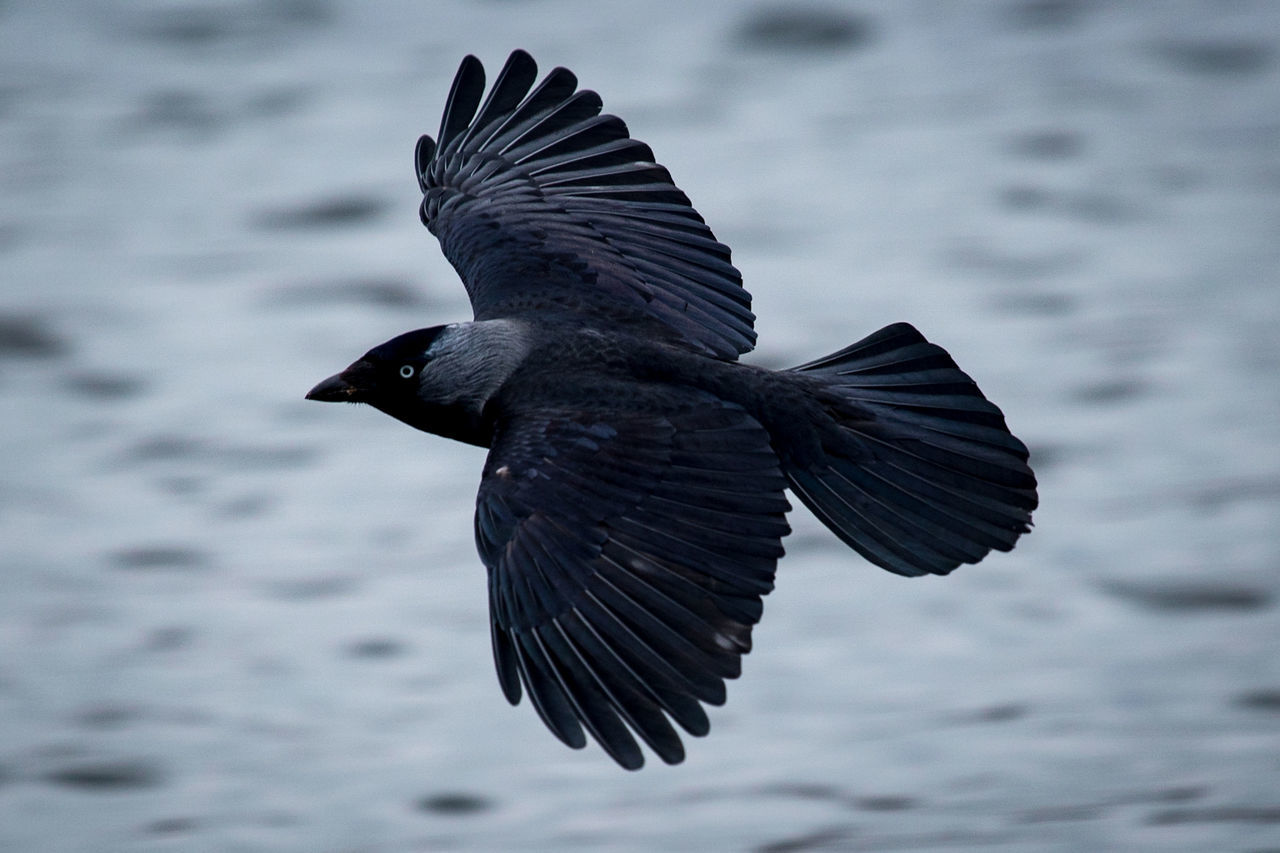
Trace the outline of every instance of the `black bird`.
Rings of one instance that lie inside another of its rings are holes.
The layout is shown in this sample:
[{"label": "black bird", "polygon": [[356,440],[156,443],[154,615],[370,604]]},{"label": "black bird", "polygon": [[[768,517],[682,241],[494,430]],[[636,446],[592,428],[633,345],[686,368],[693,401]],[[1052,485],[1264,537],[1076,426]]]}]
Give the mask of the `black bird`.
[{"label": "black bird", "polygon": [[725,679],[737,678],[787,535],[788,487],[836,535],[870,562],[901,575],[946,574],[995,550],[1008,551],[1028,529],[1038,498],[1026,446],[1009,432],[1002,414],[943,350],[906,323],[892,324],[837,352],[789,370],[773,371],[737,362],[756,342],[749,296],[726,246],[719,242],[650,151],[563,67],[536,84],[537,66],[527,52],[511,54],[483,103],[485,71],[473,55],[463,59],[449,93],[437,141],[423,135],[415,149],[423,219],[469,292],[475,321],[415,330],[383,343],[307,393],[307,399],[366,403],[418,429],[490,449],[476,499],[475,540],[488,576],[492,647],[501,688],[512,705],[527,691],[544,724],[567,746],[582,748],[588,732],[623,768],[638,769],[644,760],[636,734],[666,763],[680,763],[685,752],[673,722],[697,737],[710,729],[703,705],[725,702]]}]

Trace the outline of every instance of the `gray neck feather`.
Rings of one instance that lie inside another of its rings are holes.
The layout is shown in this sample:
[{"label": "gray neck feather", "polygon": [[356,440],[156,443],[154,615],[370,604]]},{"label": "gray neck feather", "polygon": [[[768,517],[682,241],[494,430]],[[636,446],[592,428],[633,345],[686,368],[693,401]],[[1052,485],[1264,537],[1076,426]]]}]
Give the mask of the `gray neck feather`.
[{"label": "gray neck feather", "polygon": [[485,404],[521,363],[530,350],[529,331],[526,325],[515,320],[498,319],[455,324],[447,327],[426,352],[431,358],[420,377],[420,391],[423,398],[446,404],[462,403],[467,409],[479,413]]}]

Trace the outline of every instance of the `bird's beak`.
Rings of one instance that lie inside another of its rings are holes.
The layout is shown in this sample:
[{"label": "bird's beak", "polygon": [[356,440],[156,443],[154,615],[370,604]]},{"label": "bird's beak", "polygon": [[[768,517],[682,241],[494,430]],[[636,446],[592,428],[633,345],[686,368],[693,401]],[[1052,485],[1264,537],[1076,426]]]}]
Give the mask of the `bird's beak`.
[{"label": "bird's beak", "polygon": [[373,372],[372,365],[362,360],[356,362],[340,373],[324,380],[311,389],[306,395],[304,399],[328,402],[363,402],[368,392],[373,390],[372,386]]}]

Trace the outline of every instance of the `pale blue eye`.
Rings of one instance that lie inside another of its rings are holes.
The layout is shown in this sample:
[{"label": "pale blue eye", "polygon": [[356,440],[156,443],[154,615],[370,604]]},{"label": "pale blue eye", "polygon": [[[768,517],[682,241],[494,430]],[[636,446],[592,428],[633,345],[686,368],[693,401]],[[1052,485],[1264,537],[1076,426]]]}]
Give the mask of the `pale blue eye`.
[{"label": "pale blue eye", "polygon": [[415,367],[409,364],[405,364],[399,368],[399,375],[403,378],[407,379],[412,377],[415,372]]}]

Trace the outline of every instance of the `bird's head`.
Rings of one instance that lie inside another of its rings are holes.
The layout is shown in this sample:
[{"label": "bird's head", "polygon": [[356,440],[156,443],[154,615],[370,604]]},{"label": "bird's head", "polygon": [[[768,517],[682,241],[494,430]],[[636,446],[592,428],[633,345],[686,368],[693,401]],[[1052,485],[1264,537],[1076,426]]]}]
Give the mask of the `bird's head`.
[{"label": "bird's head", "polygon": [[495,391],[503,384],[527,352],[521,335],[512,333],[510,322],[499,320],[445,325],[408,332],[371,349],[343,371],[319,383],[306,394],[306,399],[330,402],[366,403],[420,430],[487,447],[491,431],[485,426],[484,409]]}]

